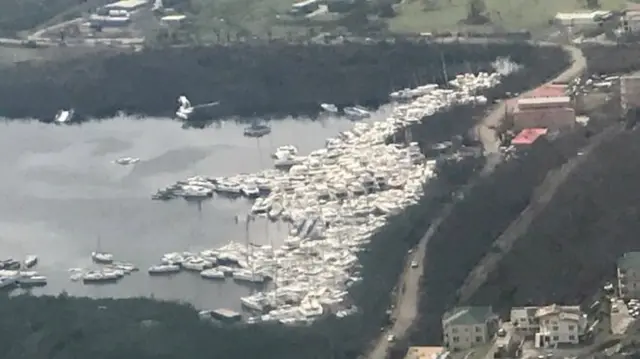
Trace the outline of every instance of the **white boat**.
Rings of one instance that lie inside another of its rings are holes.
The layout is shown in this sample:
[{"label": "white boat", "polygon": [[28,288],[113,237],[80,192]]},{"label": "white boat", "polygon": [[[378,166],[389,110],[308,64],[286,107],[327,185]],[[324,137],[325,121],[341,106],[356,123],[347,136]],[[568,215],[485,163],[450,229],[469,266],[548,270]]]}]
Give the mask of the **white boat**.
[{"label": "white boat", "polygon": [[245,196],[250,198],[254,198],[259,196],[260,195],[260,191],[256,185],[252,184],[245,184],[241,186],[241,193]]},{"label": "white boat", "polygon": [[285,155],[281,157],[274,159],[274,167],[278,168],[289,167],[302,163],[302,160],[293,155],[289,154],[290,155]]},{"label": "white boat", "polygon": [[113,262],[113,256],[111,253],[95,251],[91,253],[92,260],[98,263],[108,264]]},{"label": "white boat", "polygon": [[252,213],[264,213],[269,211],[273,203],[269,200],[264,198],[257,198],[251,209]]},{"label": "white boat", "polygon": [[161,265],[157,265],[149,267],[148,272],[150,275],[171,274],[179,272],[181,269],[180,265],[174,264],[165,264]]},{"label": "white boat", "polygon": [[186,96],[183,95],[178,98],[179,107],[176,112],[176,116],[181,119],[184,120],[188,120],[192,113],[194,108],[192,106],[190,102],[186,97]]},{"label": "white boat", "polygon": [[123,157],[115,160],[114,163],[122,165],[129,165],[138,163],[140,160],[139,158],[131,157]]},{"label": "white boat", "polygon": [[254,273],[252,271],[248,270],[235,270],[232,276],[235,281],[245,282],[258,283],[263,283],[265,280],[264,276],[260,274]]},{"label": "white boat", "polygon": [[357,119],[362,119],[370,116],[370,112],[364,108],[360,106],[355,106],[351,107],[347,107],[343,109],[344,113],[352,119],[356,120]]},{"label": "white boat", "polygon": [[210,197],[213,195],[213,190],[209,188],[197,186],[187,185],[182,187],[182,191],[181,194],[183,198],[188,199],[202,199]]},{"label": "white boat", "polygon": [[34,275],[32,276],[25,276],[18,279],[17,278],[17,283],[21,286],[42,286],[47,284],[47,278],[46,276],[38,275]]},{"label": "white boat", "polygon": [[247,297],[241,297],[240,299],[241,305],[249,309],[256,311],[261,312],[265,309],[265,305],[263,299],[255,296],[249,296]]},{"label": "white boat", "polygon": [[324,111],[332,113],[337,113],[339,110],[337,106],[333,104],[323,103],[319,105]]},{"label": "white boat", "polygon": [[226,180],[221,180],[217,182],[216,191],[229,194],[241,194],[242,189],[241,185],[235,182]]},{"label": "white boat", "polygon": [[201,270],[200,274],[203,278],[210,279],[225,279],[225,274],[223,271],[216,269],[207,269],[202,271]]},{"label": "white boat", "polygon": [[109,282],[117,281],[117,280],[122,277],[119,272],[115,271],[90,271],[86,273],[82,276],[82,281],[86,283]]},{"label": "white boat", "polygon": [[59,110],[54,119],[54,122],[59,124],[69,122],[71,121],[76,110],[72,109],[68,109],[70,110]]},{"label": "white boat", "polygon": [[35,255],[27,255],[24,260],[23,263],[25,268],[30,268],[36,265],[38,261],[38,257]]},{"label": "white boat", "polygon": [[203,270],[211,267],[212,265],[213,264],[201,258],[192,258],[187,260],[182,263],[182,267],[187,270],[196,271],[203,271]]},{"label": "white boat", "polygon": [[292,145],[285,145],[278,147],[274,153],[272,154],[272,158],[275,158],[274,159],[289,155],[297,155],[298,151],[297,147]]},{"label": "white boat", "polygon": [[16,284],[17,280],[15,276],[0,276],[0,289],[9,287],[15,284]]}]

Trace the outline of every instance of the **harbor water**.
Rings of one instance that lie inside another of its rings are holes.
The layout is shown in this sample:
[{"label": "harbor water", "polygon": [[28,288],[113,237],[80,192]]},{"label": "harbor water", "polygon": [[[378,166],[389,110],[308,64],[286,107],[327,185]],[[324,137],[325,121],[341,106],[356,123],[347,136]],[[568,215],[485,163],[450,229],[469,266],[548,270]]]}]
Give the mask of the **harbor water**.
[{"label": "harbor water", "polygon": [[[327,117],[317,121],[294,118],[271,121],[272,134],[259,139],[243,137],[244,125],[229,121],[203,129],[181,129],[181,122],[159,118],[130,118],[122,116],[108,120],[68,126],[59,126],[31,121],[5,121],[0,135],[0,163],[3,169],[0,185],[0,246],[3,259],[10,257],[20,260],[30,253],[40,256],[37,271],[48,277],[48,286],[31,290],[36,294],[56,294],[66,290],[69,295],[118,298],[142,296],[189,302],[199,309],[229,308],[240,310],[239,298],[256,290],[232,281],[205,281],[196,273],[180,273],[170,277],[150,277],[145,269],[158,263],[163,254],[174,251],[194,251],[221,246],[231,241],[281,245],[289,230],[286,223],[273,223],[258,217],[247,226],[244,220],[252,201],[242,198],[234,200],[217,196],[198,204],[180,199],[166,202],[150,200],[157,189],[193,175],[228,176],[272,167],[271,153],[279,146],[290,144],[297,146],[303,154],[324,146],[325,139],[352,127],[353,123],[344,118]],[[142,269],[113,284],[91,285],[70,281],[68,269],[91,267],[91,254],[99,245],[101,250],[113,253],[116,260],[131,262]],[[114,160],[126,156],[139,157],[141,162],[127,166],[115,164]],[[371,120],[385,118],[382,111],[372,116]]]}]

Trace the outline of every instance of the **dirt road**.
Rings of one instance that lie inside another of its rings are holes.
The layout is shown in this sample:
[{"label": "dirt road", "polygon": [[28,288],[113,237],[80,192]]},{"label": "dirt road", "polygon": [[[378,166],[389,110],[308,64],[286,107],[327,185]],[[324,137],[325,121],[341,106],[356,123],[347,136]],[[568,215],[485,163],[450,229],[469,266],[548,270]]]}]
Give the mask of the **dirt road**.
[{"label": "dirt road", "polygon": [[[399,338],[405,336],[417,315],[419,295],[420,281],[423,272],[421,267],[412,269],[410,264],[413,260],[422,265],[426,252],[428,242],[440,225],[451,213],[455,202],[446,205],[439,217],[435,219],[419,243],[416,249],[406,262],[404,271],[399,280],[397,288],[399,288],[392,317],[395,321],[392,327],[382,333],[367,356],[370,359],[381,359],[386,358],[391,343],[388,339],[390,335]],[[495,168],[501,161],[501,156],[499,150],[499,141],[494,130],[501,122],[505,113],[505,103],[500,103],[490,111],[476,128],[477,134],[483,145],[487,161],[481,173],[482,177],[491,174]],[[571,55],[573,64],[550,82],[566,82],[584,71],[586,67],[586,61],[581,51],[575,47],[565,46],[565,50]],[[463,195],[471,189],[475,183],[468,183],[461,191]]]}]

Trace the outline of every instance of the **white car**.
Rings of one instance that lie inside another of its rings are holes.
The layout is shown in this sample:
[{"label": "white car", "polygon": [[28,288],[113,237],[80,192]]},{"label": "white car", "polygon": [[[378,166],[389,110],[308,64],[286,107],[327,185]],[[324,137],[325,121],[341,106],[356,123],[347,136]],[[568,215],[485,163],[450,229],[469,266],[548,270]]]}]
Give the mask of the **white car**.
[{"label": "white car", "polygon": [[390,342],[394,342],[396,338],[395,335],[391,334],[387,336],[387,341]]},{"label": "white car", "polygon": [[417,261],[412,261],[411,264],[411,268],[417,268],[419,265]]}]

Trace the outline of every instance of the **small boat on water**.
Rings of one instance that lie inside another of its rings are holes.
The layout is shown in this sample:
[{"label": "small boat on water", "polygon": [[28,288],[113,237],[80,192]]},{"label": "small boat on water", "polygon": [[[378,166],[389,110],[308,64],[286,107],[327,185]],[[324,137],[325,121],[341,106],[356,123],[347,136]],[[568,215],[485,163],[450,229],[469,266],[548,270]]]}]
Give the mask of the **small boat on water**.
[{"label": "small boat on water", "polygon": [[70,109],[66,110],[59,110],[54,118],[54,122],[59,124],[66,123],[71,121],[74,115],[75,111],[74,109]]},{"label": "small boat on water", "polygon": [[24,267],[26,268],[30,268],[36,265],[38,261],[38,257],[35,255],[27,255],[24,260],[23,263]]},{"label": "small boat on water", "polygon": [[97,240],[96,250],[91,253],[92,260],[97,263],[104,264],[112,264],[114,259],[112,254],[110,253],[101,251],[100,247],[100,243],[101,241],[99,237]]},{"label": "small boat on water", "polygon": [[157,265],[149,267],[148,272],[150,275],[154,275],[171,274],[180,272],[181,268],[179,265],[175,264],[164,264],[162,265]]},{"label": "small boat on water", "polygon": [[208,279],[225,279],[225,277],[226,277],[224,272],[218,269],[206,269],[200,272],[200,273],[203,278]]},{"label": "small boat on water", "polygon": [[123,157],[115,160],[114,163],[122,165],[129,165],[138,163],[140,160],[139,158],[133,157]]},{"label": "small boat on water", "polygon": [[184,95],[180,95],[178,99],[179,106],[175,113],[176,117],[181,120],[185,121],[189,120],[192,121],[196,121],[199,119],[209,119],[214,117],[213,108],[219,105],[218,101],[209,103],[192,106],[191,102]]},{"label": "small boat on water", "polygon": [[351,119],[354,120],[358,120],[366,118],[370,116],[370,111],[365,108],[361,106],[355,106],[351,107],[347,107],[343,109],[344,113]]},{"label": "small boat on water", "polygon": [[271,133],[271,129],[269,125],[263,124],[254,123],[248,127],[247,126],[244,130],[244,136],[251,137],[255,137],[257,138],[262,137]]},{"label": "small boat on water", "polygon": [[333,104],[323,103],[319,105],[324,111],[332,113],[337,113],[339,110],[337,106]]},{"label": "small boat on water", "polygon": [[25,276],[17,279],[17,283],[22,287],[35,286],[43,286],[47,284],[47,277],[42,275],[35,275],[31,276]]}]

